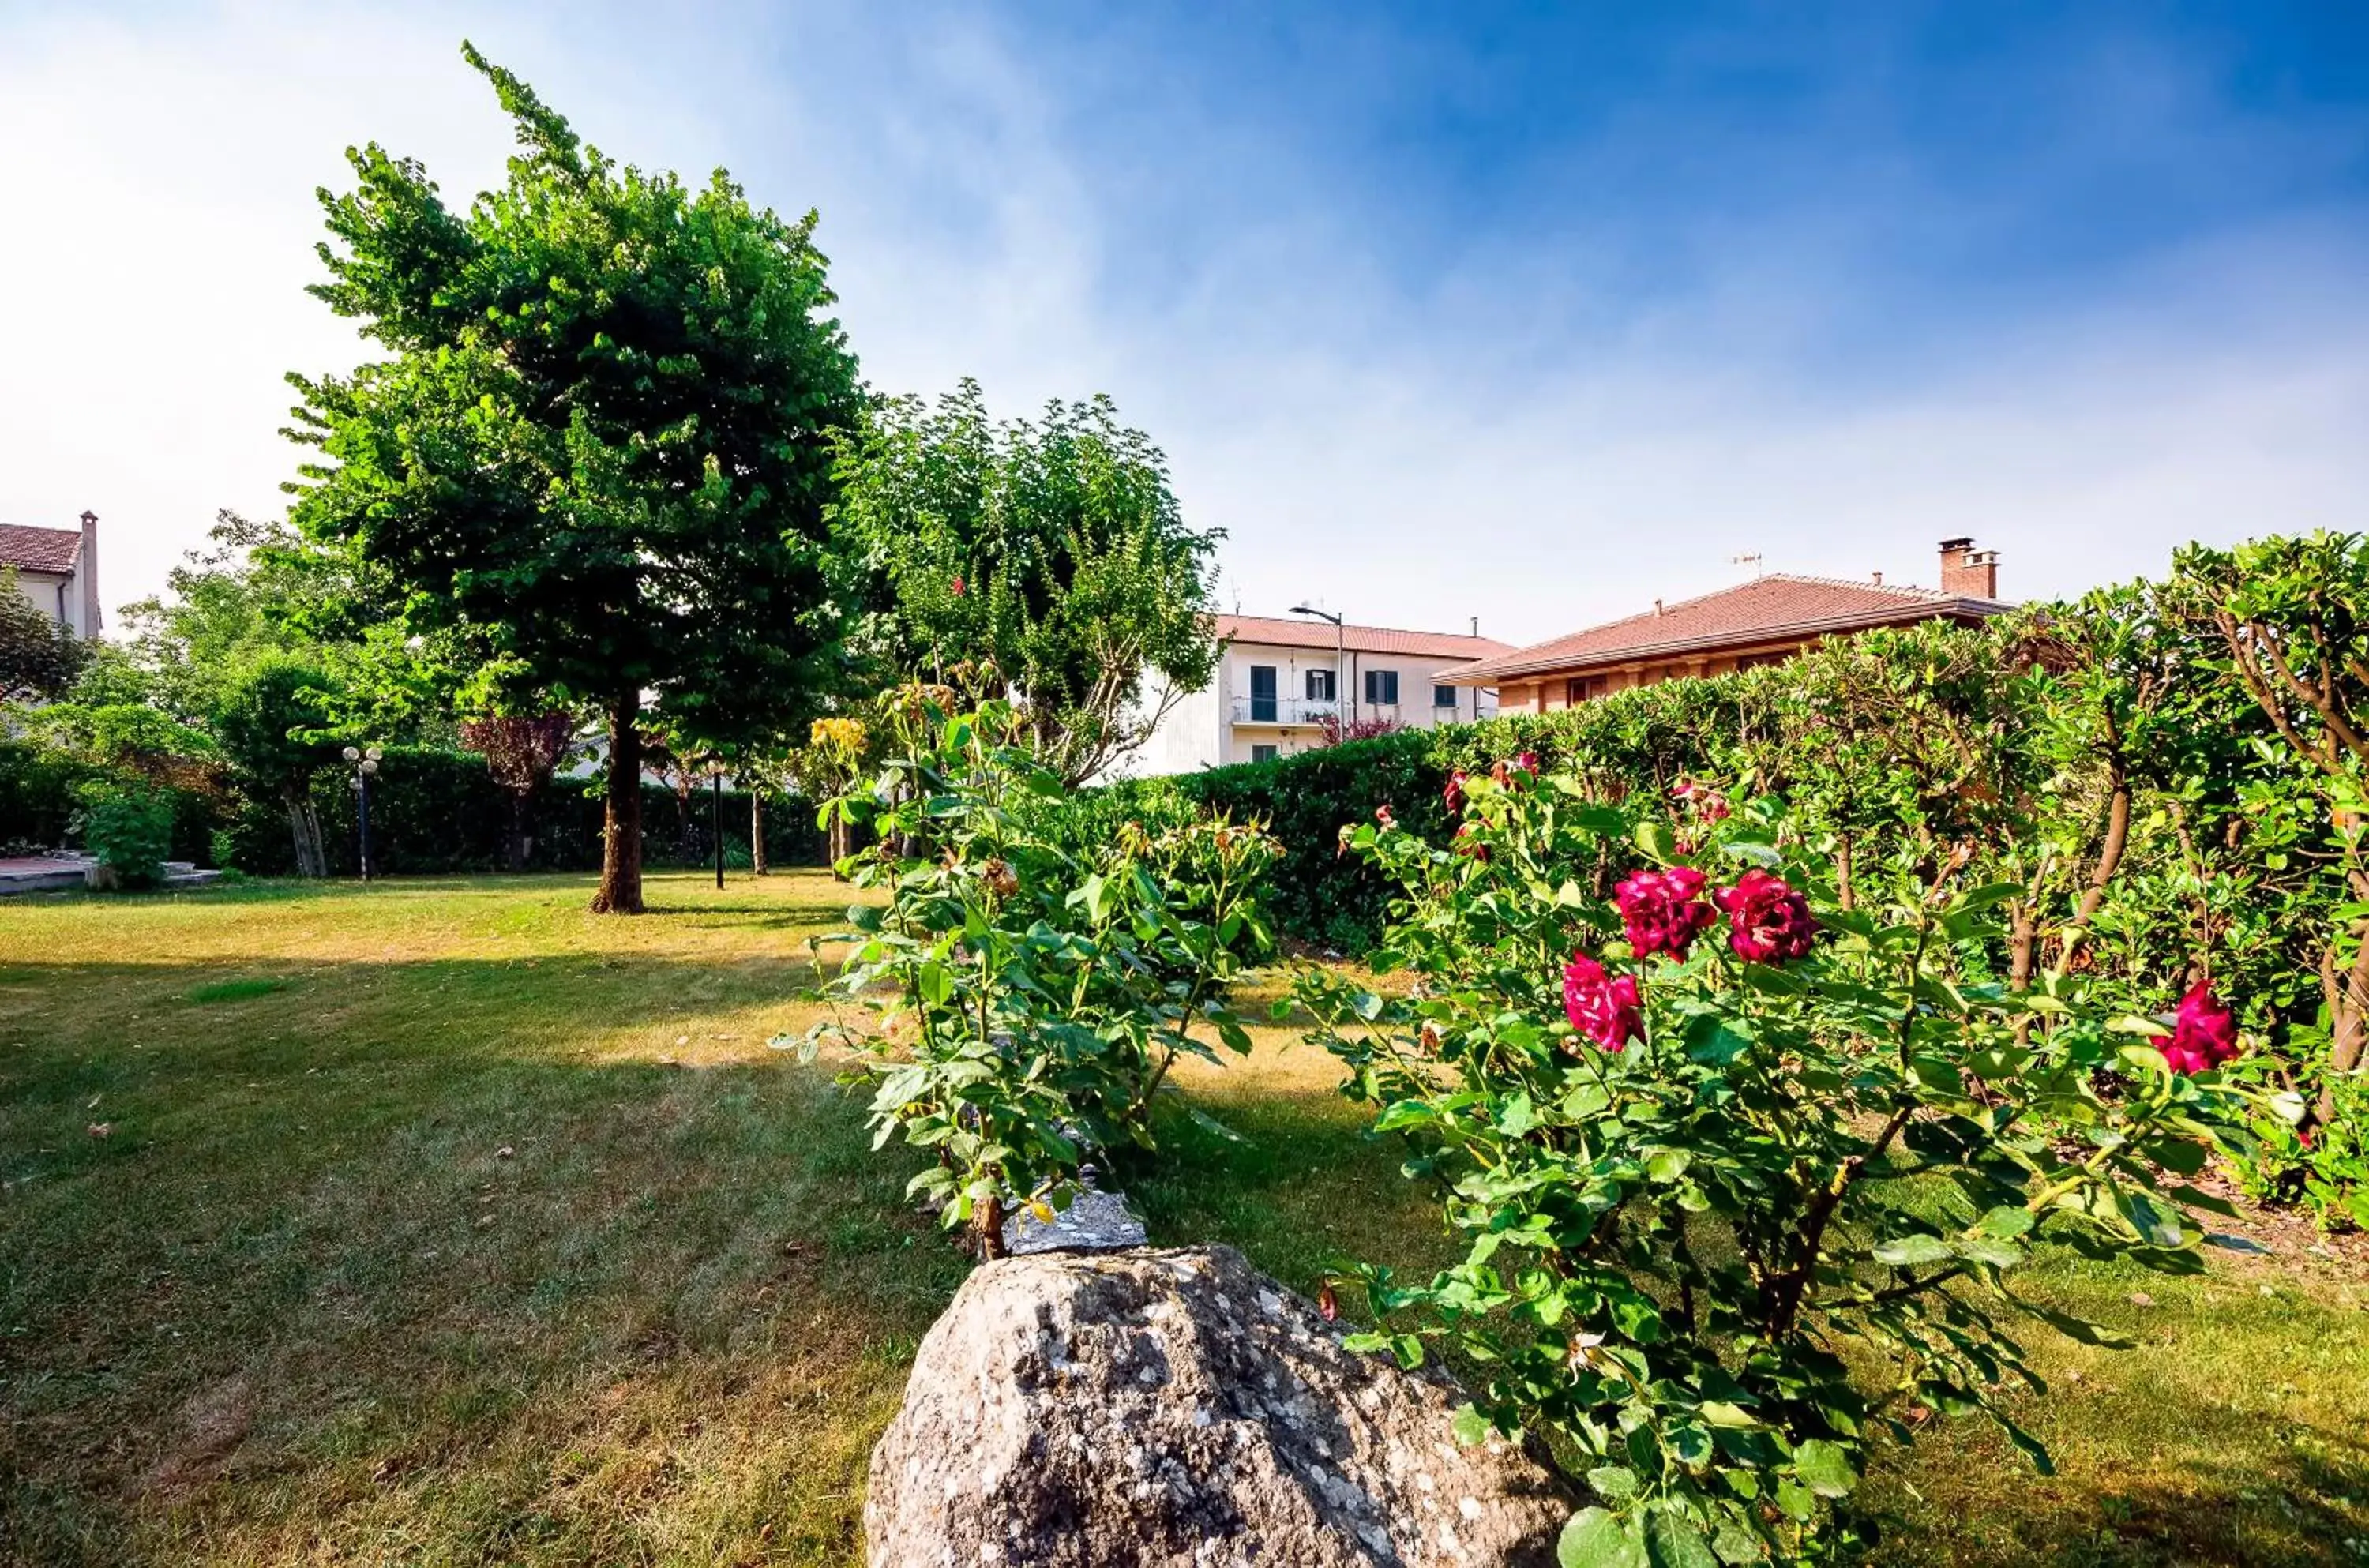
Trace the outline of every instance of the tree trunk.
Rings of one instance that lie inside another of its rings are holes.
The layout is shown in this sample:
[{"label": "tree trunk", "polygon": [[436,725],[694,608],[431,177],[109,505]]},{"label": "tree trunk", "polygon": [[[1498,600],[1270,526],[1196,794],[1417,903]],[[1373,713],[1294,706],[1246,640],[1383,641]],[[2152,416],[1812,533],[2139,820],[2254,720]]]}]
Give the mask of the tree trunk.
[{"label": "tree trunk", "polygon": [[845,875],[838,870],[840,864],[853,852],[853,837],[851,824],[842,817],[834,815],[830,821],[827,831],[827,856],[838,879],[845,880]]},{"label": "tree trunk", "polygon": [[526,844],[524,822],[526,797],[513,790],[509,808],[509,869],[515,874],[524,872],[526,858]]},{"label": "tree trunk", "polygon": [[298,875],[308,879],[326,876],[326,858],[317,818],[307,795],[292,789],[283,793],[283,801],[289,818]]},{"label": "tree trunk", "polygon": [[752,875],[761,877],[770,875],[766,853],[763,789],[761,783],[751,780],[750,787]]},{"label": "tree trunk", "polygon": [[618,697],[610,715],[610,753],[604,818],[604,854],[601,884],[589,908],[596,913],[638,914],[644,911],[642,890],[642,749],[638,723],[638,691],[630,691]]}]

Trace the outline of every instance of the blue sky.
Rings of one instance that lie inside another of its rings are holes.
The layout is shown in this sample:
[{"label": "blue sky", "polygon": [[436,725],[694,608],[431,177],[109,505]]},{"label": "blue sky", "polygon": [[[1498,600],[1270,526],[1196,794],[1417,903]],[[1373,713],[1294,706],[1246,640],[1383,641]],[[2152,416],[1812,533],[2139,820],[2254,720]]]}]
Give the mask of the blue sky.
[{"label": "blue sky", "polygon": [[1190,517],[1229,530],[1223,595],[1254,612],[1312,597],[1366,620],[1535,638],[1737,579],[1748,552],[1772,568],[1931,581],[1934,541],[1963,532],[2002,549],[2007,592],[2050,594],[2159,567],[2180,540],[2363,522],[2369,446],[2369,10],[2349,6],[0,6],[0,129],[33,242],[0,248],[0,521],[63,523],[87,504],[102,513],[110,601],[150,589],[223,505],[266,514],[289,470],[280,372],[350,364],[353,339],[307,298],[315,185],[341,180],[340,148],[367,137],[423,157],[456,199],[498,177],[505,127],[456,52],[464,34],[531,79],[598,144],[628,160],[701,172],[719,163],[779,209],[819,208],[847,326],[876,386],[933,393],[973,372],[1001,408],[1106,390],[1167,448]]}]

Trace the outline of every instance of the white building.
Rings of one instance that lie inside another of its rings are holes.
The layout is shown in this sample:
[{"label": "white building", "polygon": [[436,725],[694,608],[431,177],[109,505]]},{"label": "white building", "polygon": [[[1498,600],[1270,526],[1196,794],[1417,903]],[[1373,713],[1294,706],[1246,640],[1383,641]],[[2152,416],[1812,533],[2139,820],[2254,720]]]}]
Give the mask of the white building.
[{"label": "white building", "polygon": [[0,569],[15,567],[17,591],[56,621],[84,638],[95,637],[102,630],[97,575],[97,515],[88,511],[82,513],[80,531],[0,524]]},{"label": "white building", "polygon": [[1494,715],[1494,690],[1448,684],[1454,670],[1509,651],[1508,646],[1480,636],[1352,625],[1337,628],[1322,621],[1231,615],[1216,618],[1221,653],[1211,686],[1180,697],[1126,767],[1136,775],[1172,774],[1230,763],[1265,760],[1326,745],[1329,721],[1339,715],[1352,727],[1379,720],[1403,727],[1429,727]]}]

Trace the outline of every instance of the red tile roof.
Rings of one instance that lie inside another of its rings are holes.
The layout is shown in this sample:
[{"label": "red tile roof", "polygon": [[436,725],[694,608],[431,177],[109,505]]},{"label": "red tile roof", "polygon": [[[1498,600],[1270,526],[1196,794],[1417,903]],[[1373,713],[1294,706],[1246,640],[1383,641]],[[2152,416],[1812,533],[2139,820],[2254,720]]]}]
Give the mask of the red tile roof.
[{"label": "red tile roof", "polygon": [[1746,583],[1528,647],[1454,672],[1457,684],[1484,684],[1493,679],[1603,666],[1938,618],[1978,620],[2009,608],[1998,601],[1954,595],[1927,589],[1773,574]]},{"label": "red tile roof", "polygon": [[[1513,653],[1511,645],[1482,637],[1349,624],[1342,628],[1338,645],[1351,651],[1471,660]],[[1218,636],[1222,640],[1247,644],[1331,650],[1336,647],[1335,627],[1324,621],[1234,615],[1216,616]]]},{"label": "red tile roof", "polygon": [[25,570],[63,575],[73,572],[79,558],[83,537],[80,531],[0,524],[0,567],[13,567]]}]

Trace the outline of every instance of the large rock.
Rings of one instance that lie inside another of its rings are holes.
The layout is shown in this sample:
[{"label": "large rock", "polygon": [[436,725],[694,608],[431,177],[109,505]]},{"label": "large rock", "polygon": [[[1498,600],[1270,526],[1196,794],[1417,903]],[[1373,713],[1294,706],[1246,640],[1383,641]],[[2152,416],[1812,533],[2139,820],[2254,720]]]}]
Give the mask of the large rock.
[{"label": "large rock", "polygon": [[1404,1373],[1386,1357],[1352,1355],[1313,1306],[1254,1272],[1230,1247],[1003,1258],[976,1270],[921,1344],[901,1411],[873,1454],[865,1523],[872,1568],[1191,1563],[1196,1568],[1551,1564],[1553,1539],[1570,1510],[1546,1471],[1502,1440],[1468,1449],[1452,1436],[1452,1413],[1463,1397],[1444,1373]]}]

